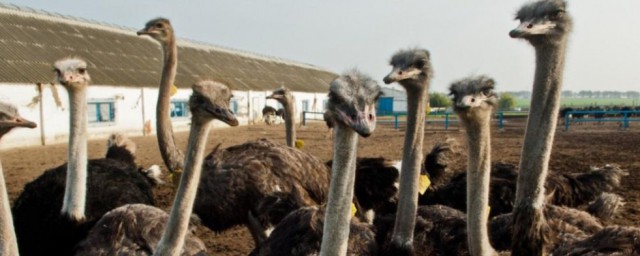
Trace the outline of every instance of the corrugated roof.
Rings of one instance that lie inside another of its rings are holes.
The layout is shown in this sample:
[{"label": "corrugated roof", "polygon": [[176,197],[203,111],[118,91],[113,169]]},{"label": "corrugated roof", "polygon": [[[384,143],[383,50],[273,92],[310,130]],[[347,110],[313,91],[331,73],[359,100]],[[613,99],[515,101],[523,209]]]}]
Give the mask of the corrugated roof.
[{"label": "corrugated roof", "polygon": [[[88,62],[93,84],[135,87],[153,87],[159,84],[162,61],[162,55],[160,45],[148,38],[136,36],[134,29],[111,25],[10,5],[0,4],[0,82],[15,83],[47,83],[53,81],[52,63],[61,58],[69,56],[79,56]],[[193,41],[178,40],[178,53],[179,61],[176,85],[185,88],[202,79],[212,79],[225,83],[235,90],[270,90],[282,84],[295,91],[312,92],[327,92],[329,84],[338,74],[310,65]]]}]

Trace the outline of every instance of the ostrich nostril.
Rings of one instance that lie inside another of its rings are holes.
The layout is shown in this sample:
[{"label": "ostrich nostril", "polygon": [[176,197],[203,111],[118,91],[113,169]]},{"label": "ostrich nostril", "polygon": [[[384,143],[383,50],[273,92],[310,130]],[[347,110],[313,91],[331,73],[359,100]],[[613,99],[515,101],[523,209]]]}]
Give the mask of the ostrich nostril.
[{"label": "ostrich nostril", "polygon": [[532,24],[528,24],[527,27],[527,29],[530,29],[534,26]]},{"label": "ostrich nostril", "polygon": [[401,75],[404,73],[401,71],[399,71],[398,74]]},{"label": "ostrich nostril", "polygon": [[369,114],[368,117],[368,118],[370,121],[374,120],[374,115],[373,114]]},{"label": "ostrich nostril", "polygon": [[471,98],[471,101],[472,103],[475,102],[475,98]]}]

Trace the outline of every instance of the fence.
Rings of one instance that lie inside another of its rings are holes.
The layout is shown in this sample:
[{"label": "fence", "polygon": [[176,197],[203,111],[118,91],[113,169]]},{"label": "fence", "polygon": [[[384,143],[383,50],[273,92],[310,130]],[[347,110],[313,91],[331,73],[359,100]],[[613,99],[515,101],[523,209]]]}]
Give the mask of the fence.
[{"label": "fence", "polygon": [[[450,113],[436,113],[434,114],[430,114],[428,118],[424,122],[428,124],[433,123],[441,123],[444,125],[444,129],[447,130],[454,124],[458,123],[459,121],[456,114]],[[400,124],[406,122],[399,117],[408,115],[406,112],[394,112],[390,115],[381,115],[384,116],[393,116],[392,120],[382,118],[378,118],[377,123],[382,124],[392,124],[395,129],[400,129]],[[526,116],[526,113],[520,112],[512,112],[502,111],[495,114],[497,125],[500,129],[504,128],[505,119],[505,115],[510,116]],[[303,111],[302,116],[302,125],[305,126],[308,120],[318,120],[323,121],[322,114],[323,116],[323,112],[315,112]]]},{"label": "fence", "polygon": [[610,110],[606,111],[598,110],[585,111],[577,110],[572,110],[566,112],[564,116],[564,126],[565,130],[569,130],[571,123],[586,123],[590,122],[594,123],[615,122],[619,122],[621,128],[625,129],[629,128],[629,122],[636,122],[640,121],[640,118],[634,118],[636,117],[640,117],[640,111],[618,110]]}]

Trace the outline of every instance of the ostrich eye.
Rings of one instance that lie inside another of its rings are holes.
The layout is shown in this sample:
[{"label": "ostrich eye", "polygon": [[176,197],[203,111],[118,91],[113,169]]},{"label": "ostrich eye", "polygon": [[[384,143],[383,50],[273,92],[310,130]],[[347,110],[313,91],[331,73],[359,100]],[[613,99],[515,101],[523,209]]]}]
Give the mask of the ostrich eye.
[{"label": "ostrich eye", "polygon": [[154,27],[159,28],[163,28],[163,24],[162,23],[158,23],[154,25],[156,26]]},{"label": "ostrich eye", "polygon": [[564,10],[557,10],[553,12],[549,15],[550,20],[551,19],[552,20],[556,20],[562,18],[564,14]]},{"label": "ostrich eye", "polygon": [[425,61],[423,60],[419,60],[415,63],[415,67],[419,69],[422,69],[424,67],[425,63]]},{"label": "ostrich eye", "polygon": [[86,70],[85,68],[79,68],[78,71],[79,74],[85,74]]},{"label": "ostrich eye", "polygon": [[482,90],[482,93],[484,96],[488,96],[492,94],[492,89],[486,88]]}]

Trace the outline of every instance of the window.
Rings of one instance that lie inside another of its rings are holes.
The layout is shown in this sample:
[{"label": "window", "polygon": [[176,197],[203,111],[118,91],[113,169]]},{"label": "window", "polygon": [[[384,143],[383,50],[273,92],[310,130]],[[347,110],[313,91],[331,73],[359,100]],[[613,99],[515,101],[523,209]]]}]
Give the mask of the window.
[{"label": "window", "polygon": [[189,117],[189,108],[187,100],[177,100],[171,102],[171,110],[170,114],[171,118],[185,118]]},{"label": "window", "polygon": [[237,114],[238,116],[238,104],[237,100],[233,99],[230,102],[230,108],[236,116]]},{"label": "window", "polygon": [[106,99],[104,100],[92,100],[88,102],[88,110],[87,108],[88,115],[88,119],[89,123],[106,123],[115,122],[115,114],[114,101],[112,100]]},{"label": "window", "polygon": [[302,110],[304,111],[308,111],[309,109],[309,100],[303,100],[302,103]]},{"label": "window", "polygon": [[323,100],[323,110],[326,110],[328,107],[328,100]]}]

